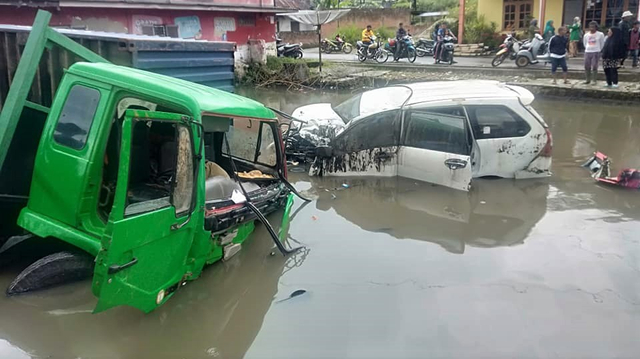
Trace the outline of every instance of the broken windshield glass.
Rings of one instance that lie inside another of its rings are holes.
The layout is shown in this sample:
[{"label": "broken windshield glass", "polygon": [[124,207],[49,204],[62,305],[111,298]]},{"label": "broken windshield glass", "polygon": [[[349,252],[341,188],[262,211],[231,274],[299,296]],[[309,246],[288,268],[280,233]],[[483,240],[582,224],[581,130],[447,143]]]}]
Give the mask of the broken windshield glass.
[{"label": "broken windshield glass", "polygon": [[334,107],[334,111],[342,118],[345,123],[349,123],[353,119],[388,110],[400,108],[408,100],[411,95],[411,89],[401,86],[394,86],[392,87],[382,88],[369,91],[357,95]]}]

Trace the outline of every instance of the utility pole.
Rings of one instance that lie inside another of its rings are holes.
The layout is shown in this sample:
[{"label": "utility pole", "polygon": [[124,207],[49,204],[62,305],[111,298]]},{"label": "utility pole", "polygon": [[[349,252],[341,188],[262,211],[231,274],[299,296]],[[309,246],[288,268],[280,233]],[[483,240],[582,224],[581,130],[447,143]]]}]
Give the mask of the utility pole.
[{"label": "utility pole", "polygon": [[459,8],[458,29],[458,42],[460,45],[463,41],[464,34],[465,12],[465,0],[459,0]]}]

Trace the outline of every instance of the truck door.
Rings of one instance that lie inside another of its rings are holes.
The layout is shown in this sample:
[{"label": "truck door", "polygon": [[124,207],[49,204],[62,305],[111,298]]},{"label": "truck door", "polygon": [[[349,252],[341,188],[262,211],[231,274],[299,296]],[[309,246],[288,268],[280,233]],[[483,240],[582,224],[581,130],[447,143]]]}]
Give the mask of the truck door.
[{"label": "truck door", "polygon": [[447,107],[432,107],[407,109],[404,114],[402,142],[400,148],[399,155],[398,172],[400,176],[436,184],[460,190],[468,191],[472,177],[470,158],[472,146],[472,141],[463,108],[458,106],[451,106]]},{"label": "truck door", "polygon": [[99,312],[120,305],[129,305],[148,313],[167,300],[180,285],[188,274],[187,258],[192,242],[196,220],[191,218],[194,207],[197,164],[194,148],[191,125],[186,121],[187,117],[181,114],[128,110],[122,128],[122,138],[115,199],[102,242],[102,248],[96,259],[93,291],[99,300],[94,312]]}]

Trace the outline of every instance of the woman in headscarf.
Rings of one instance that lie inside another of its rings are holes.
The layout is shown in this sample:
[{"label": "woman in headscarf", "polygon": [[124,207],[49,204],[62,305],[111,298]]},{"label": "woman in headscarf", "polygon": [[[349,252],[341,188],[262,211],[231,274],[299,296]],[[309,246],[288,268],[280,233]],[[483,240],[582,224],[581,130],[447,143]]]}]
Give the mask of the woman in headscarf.
[{"label": "woman in headscarf", "polygon": [[622,60],[626,55],[626,47],[623,41],[622,33],[620,29],[612,26],[609,30],[602,52],[603,66],[607,82],[606,86],[610,88],[618,88],[618,69],[620,66]]},{"label": "woman in headscarf", "polygon": [[567,27],[569,29],[570,33],[569,53],[570,57],[576,57],[578,52],[578,44],[582,38],[581,33],[581,23],[579,17],[575,17],[573,20],[573,24]]},{"label": "woman in headscarf", "polygon": [[537,32],[538,34],[539,29],[538,24],[538,20],[536,19],[532,19],[530,23],[530,25],[528,29],[528,36],[529,40],[532,40],[534,37]]},{"label": "woman in headscarf", "polygon": [[548,42],[552,36],[553,37],[555,34],[555,29],[553,25],[553,20],[548,20],[545,27],[543,36],[544,40]]}]

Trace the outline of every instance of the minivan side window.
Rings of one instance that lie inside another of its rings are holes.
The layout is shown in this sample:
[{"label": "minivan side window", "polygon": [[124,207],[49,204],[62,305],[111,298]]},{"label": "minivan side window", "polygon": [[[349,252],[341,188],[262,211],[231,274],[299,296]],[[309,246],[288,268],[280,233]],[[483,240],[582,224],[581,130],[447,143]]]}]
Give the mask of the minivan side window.
[{"label": "minivan side window", "polygon": [[531,128],[527,122],[506,106],[498,105],[484,105],[480,106],[466,106],[474,135],[476,139],[484,139],[521,137],[527,134]]},{"label": "minivan side window", "polygon": [[456,114],[463,114],[463,111],[454,111],[463,109],[459,107],[451,107],[449,108],[435,108],[411,110],[406,117],[405,128],[404,145],[410,147],[421,148],[435,151],[465,155],[470,154],[470,145],[465,124],[467,118]]},{"label": "minivan side window", "polygon": [[352,127],[347,129],[334,140],[333,147],[340,151],[348,153],[353,152],[381,147],[394,146],[398,144],[399,130],[399,110],[393,110],[372,115],[368,117],[361,119]]},{"label": "minivan side window", "polygon": [[84,148],[90,128],[94,119],[100,98],[100,93],[97,89],[91,88],[81,85],[74,85],[69,92],[68,96],[63,107],[54,132],[53,137],[56,143],[78,150]]}]

